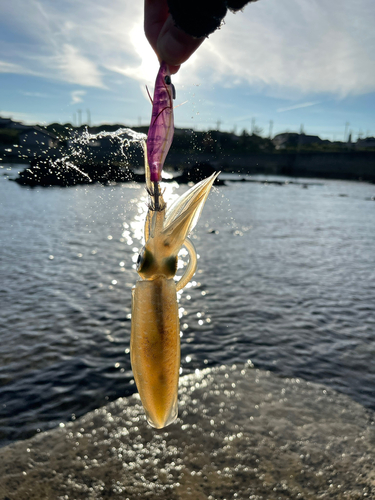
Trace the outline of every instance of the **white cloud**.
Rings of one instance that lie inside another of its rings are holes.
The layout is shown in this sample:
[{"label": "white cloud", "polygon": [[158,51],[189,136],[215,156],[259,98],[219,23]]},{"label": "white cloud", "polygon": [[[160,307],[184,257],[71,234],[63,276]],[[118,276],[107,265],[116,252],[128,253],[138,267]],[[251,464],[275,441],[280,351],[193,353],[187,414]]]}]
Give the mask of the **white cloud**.
[{"label": "white cloud", "polygon": [[19,121],[25,124],[30,125],[28,124],[33,124],[33,125],[38,122],[41,123],[41,122],[36,115],[29,113],[20,112],[16,111],[12,111],[4,110],[0,109],[0,116],[3,118],[10,118],[15,121]]},{"label": "white cloud", "polygon": [[320,103],[320,101],[315,101],[313,102],[308,102],[302,103],[287,107],[277,109],[278,114],[279,113],[288,111],[298,109],[309,107],[316,105]]},{"label": "white cloud", "polygon": [[53,95],[41,92],[33,92],[25,91],[21,90],[20,93],[25,96],[29,97],[46,98],[54,98],[54,96]]},{"label": "white cloud", "polygon": [[349,93],[358,94],[375,91],[375,67],[373,55],[375,51],[375,31],[372,26],[375,13],[375,5],[372,0],[359,0],[355,2],[332,0],[328,3],[324,0],[261,0],[257,3],[248,5],[242,13],[227,16],[226,25],[204,42],[192,65],[191,79],[195,80],[196,74],[208,74],[211,82],[230,87],[240,84],[249,84],[263,89],[267,87],[276,91],[293,89],[299,93],[309,93],[328,92],[343,96]]},{"label": "white cloud", "polygon": [[[89,10],[89,2],[82,2],[75,4],[67,2],[62,13],[62,4],[49,2],[45,0],[26,2],[15,0],[11,2],[0,2],[0,17],[7,25],[7,29],[12,31],[13,38],[17,41],[5,41],[0,46],[0,58],[3,62],[2,69],[16,73],[27,73],[46,78],[91,87],[105,87],[100,69],[101,58],[97,56],[98,48],[98,43],[103,42],[100,37],[96,37],[93,20],[94,13],[100,18],[99,8]],[[86,31],[90,33],[89,38]]]},{"label": "white cloud", "polygon": [[[375,4],[372,0],[329,0],[261,0],[247,6],[242,14],[228,14],[225,26],[209,38],[174,78],[177,83],[194,84],[211,82],[217,86],[232,87],[239,85],[251,85],[254,89],[271,94],[299,100],[304,94],[329,93],[341,96],[375,91],[375,31],[373,27]],[[18,42],[0,44],[0,72],[25,72],[86,87],[105,87],[109,85],[106,79],[108,70],[138,81],[143,85],[154,81],[157,65],[157,60],[143,34],[143,3],[114,0],[109,3],[94,3],[88,0],[57,2],[46,0],[0,2],[0,19],[4,20]]]},{"label": "white cloud", "polygon": [[79,103],[83,101],[83,97],[86,93],[86,91],[82,90],[76,90],[71,92],[71,104],[74,104]]},{"label": "white cloud", "polygon": [[54,55],[51,62],[64,81],[71,83],[82,85],[82,86],[103,87],[100,74],[95,63],[92,62],[89,58],[82,55],[77,48],[69,44],[64,44],[60,53]]},{"label": "white cloud", "polygon": [[0,73],[23,73],[25,72],[23,68],[20,65],[8,62],[2,61],[0,61]]}]

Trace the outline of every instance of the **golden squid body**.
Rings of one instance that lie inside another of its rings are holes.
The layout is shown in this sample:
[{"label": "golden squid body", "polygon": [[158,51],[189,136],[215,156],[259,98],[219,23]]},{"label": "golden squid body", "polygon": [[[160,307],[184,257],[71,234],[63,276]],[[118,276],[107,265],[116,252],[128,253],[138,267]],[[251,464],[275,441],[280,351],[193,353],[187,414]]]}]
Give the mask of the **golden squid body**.
[{"label": "golden squid body", "polygon": [[[137,271],[142,280],[138,281],[132,291],[131,345],[130,345],[132,370],[140,397],[145,411],[148,423],[155,428],[162,428],[172,423],[178,416],[178,386],[180,363],[180,331],[177,298],[177,291],[182,289],[191,279],[196,270],[197,258],[193,243],[189,240],[188,235],[196,225],[211,188],[218,174],[216,173],[194,186],[178,199],[167,209],[158,182],[151,182],[146,153],[145,155],[146,179],[150,202],[145,225],[145,244],[138,258]],[[189,253],[189,262],[181,279],[177,283],[173,279],[177,270],[178,253],[183,245]]]}]

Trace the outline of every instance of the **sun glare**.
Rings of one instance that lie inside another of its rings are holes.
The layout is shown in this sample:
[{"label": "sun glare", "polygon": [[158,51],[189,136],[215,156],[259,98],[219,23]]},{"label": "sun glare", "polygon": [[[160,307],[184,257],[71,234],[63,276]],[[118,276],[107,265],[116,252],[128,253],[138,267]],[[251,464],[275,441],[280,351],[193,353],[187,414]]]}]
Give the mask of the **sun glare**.
[{"label": "sun glare", "polygon": [[159,66],[158,60],[156,55],[149,44],[145,36],[142,24],[137,23],[130,32],[130,40],[134,48],[135,54],[136,52],[140,59],[140,63],[138,66],[127,69],[128,75],[144,83],[151,84],[153,85],[154,81],[149,78],[157,73]]}]

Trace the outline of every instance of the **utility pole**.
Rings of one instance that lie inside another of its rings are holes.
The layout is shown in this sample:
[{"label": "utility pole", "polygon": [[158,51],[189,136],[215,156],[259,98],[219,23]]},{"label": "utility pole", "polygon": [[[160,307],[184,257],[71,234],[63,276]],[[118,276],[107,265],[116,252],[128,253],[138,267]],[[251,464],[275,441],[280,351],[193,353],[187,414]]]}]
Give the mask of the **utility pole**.
[{"label": "utility pole", "polygon": [[141,116],[140,115],[138,118],[138,125],[140,128],[142,120]]},{"label": "utility pole", "polygon": [[219,156],[221,149],[220,135],[219,130],[220,132],[220,126],[222,122],[219,118],[217,121],[217,129],[216,129],[218,133],[216,134],[215,134],[217,138],[216,143],[215,152],[217,156]]},{"label": "utility pole", "polygon": [[350,130],[347,141],[347,149],[349,150],[351,149],[352,135],[352,130]]},{"label": "utility pole", "polygon": [[90,128],[91,126],[91,113],[89,109],[86,110],[87,114],[87,124]]},{"label": "utility pole", "polygon": [[273,120],[270,120],[269,125],[269,139],[272,140],[273,123]]},{"label": "utility pole", "polygon": [[77,110],[78,116],[78,121],[77,125],[79,128],[82,124],[82,110],[80,109]]},{"label": "utility pole", "polygon": [[254,135],[255,127],[255,118],[252,118],[251,133],[253,135]]},{"label": "utility pole", "polygon": [[348,140],[348,128],[350,124],[351,123],[347,122],[345,124],[344,140],[344,142],[347,142]]},{"label": "utility pole", "polygon": [[73,116],[73,126],[76,126],[76,114],[74,111]]},{"label": "utility pole", "polygon": [[304,129],[304,124],[301,124],[300,127],[300,135],[305,134]]}]

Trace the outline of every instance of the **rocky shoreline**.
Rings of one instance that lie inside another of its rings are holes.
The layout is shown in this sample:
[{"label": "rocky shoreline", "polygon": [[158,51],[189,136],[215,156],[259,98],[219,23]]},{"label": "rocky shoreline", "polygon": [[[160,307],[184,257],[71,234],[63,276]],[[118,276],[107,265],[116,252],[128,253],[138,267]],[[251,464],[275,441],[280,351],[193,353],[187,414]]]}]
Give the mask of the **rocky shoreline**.
[{"label": "rocky shoreline", "polygon": [[[105,185],[114,183],[135,182],[145,183],[145,178],[144,174],[135,172],[132,167],[119,164],[114,164],[107,166],[103,166],[103,164],[87,164],[77,167],[70,163],[58,163],[49,159],[42,159],[31,162],[30,166],[21,171],[15,179],[11,179],[23,186],[36,187],[36,186],[49,187],[55,186],[64,187],[74,186],[79,184],[83,184],[87,185],[97,183]],[[211,175],[217,170],[209,162],[201,162],[188,167],[173,176],[163,178],[163,182],[176,182],[180,184],[197,183]],[[324,183],[298,181],[270,180],[261,180],[238,176],[240,177],[230,179],[230,182],[245,182],[280,185],[291,184],[296,184],[306,188],[312,185],[321,185]],[[215,180],[215,185],[226,185],[226,181],[219,178]]]}]

